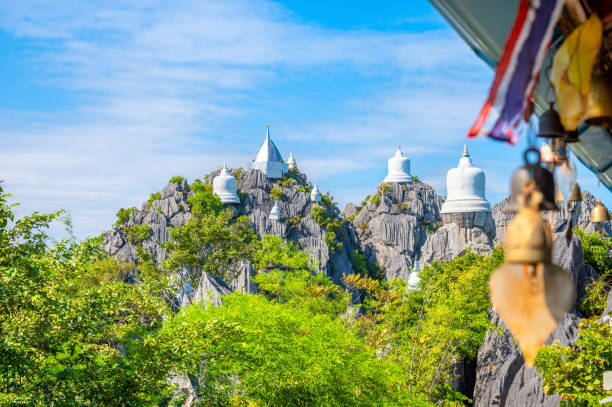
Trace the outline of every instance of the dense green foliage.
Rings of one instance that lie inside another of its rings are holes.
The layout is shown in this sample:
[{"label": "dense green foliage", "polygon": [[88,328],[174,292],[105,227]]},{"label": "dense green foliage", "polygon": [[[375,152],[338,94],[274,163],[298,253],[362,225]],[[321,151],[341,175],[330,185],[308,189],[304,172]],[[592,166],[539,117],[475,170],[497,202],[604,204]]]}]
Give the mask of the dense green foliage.
[{"label": "dense green foliage", "polygon": [[46,215],[34,214],[16,221],[0,187],[0,405],[47,406],[117,406],[150,404],[160,400],[167,388],[164,375],[147,371],[147,358],[141,357],[139,347],[140,338],[153,331],[169,311],[163,296],[167,280],[153,269],[144,267],[139,277],[140,284],[125,284],[122,280],[129,267],[102,254],[98,248],[101,242],[100,238],[86,241],[80,244],[64,240],[51,249],[45,232],[50,222],[56,220],[59,213]]},{"label": "dense green foliage", "polygon": [[183,284],[186,280],[195,286],[203,273],[219,276],[229,282],[239,274],[240,262],[250,260],[257,241],[246,216],[235,218],[229,209],[224,210],[221,201],[212,191],[211,186],[200,183],[194,183],[191,187],[195,194],[188,200],[191,206],[192,219],[180,227],[170,228],[171,240],[163,245],[169,257],[163,261],[163,269],[179,277],[179,284]]},{"label": "dense green foliage", "polygon": [[172,184],[180,185],[185,179],[184,177],[180,176],[176,175],[178,176],[173,176],[169,181],[169,183],[174,183]]},{"label": "dense green foliage", "polygon": [[488,279],[493,270],[503,263],[503,251],[497,247],[490,256],[482,257],[470,252],[449,262],[436,262],[420,271],[421,282],[419,290],[406,290],[406,284],[399,280],[386,284],[367,277],[350,276],[344,281],[350,286],[367,292],[364,302],[367,311],[355,322],[367,343],[376,348],[386,350],[385,358],[399,364],[408,374],[408,391],[426,398],[433,402],[457,403],[463,400],[463,396],[453,391],[451,385],[453,377],[452,364],[457,359],[473,359],[488,330],[492,328],[487,312],[490,306],[488,295]]},{"label": "dense green foliage", "polygon": [[133,207],[125,209],[126,208],[120,208],[116,215],[117,219],[116,223],[115,221],[115,226],[119,227],[125,225],[128,221],[130,216],[133,212],[137,211],[137,209]]},{"label": "dense green foliage", "polygon": [[[276,302],[271,302],[260,296],[234,295],[225,298],[222,307],[206,307],[196,304],[184,309],[163,327],[149,345],[160,354],[162,360],[172,360],[174,369],[185,372],[201,384],[202,405],[228,406],[234,405],[283,406],[381,406],[416,405],[401,388],[404,376],[397,365],[377,358],[374,351],[347,330],[341,320]],[[207,355],[207,363],[202,363],[202,355]]]},{"label": "dense green foliage", "polygon": [[600,279],[592,282],[587,288],[587,294],[579,308],[585,316],[589,318],[598,316],[603,312],[608,294],[612,285],[612,260],[609,254],[611,243],[610,239],[599,232],[587,233],[579,229],[575,228],[574,233],[580,237],[582,246],[582,252],[585,263],[594,267],[600,275]]},{"label": "dense green foliage", "polygon": [[270,192],[270,196],[274,199],[278,201],[282,200],[282,197],[283,193],[281,188],[277,187],[273,187]]},{"label": "dense green foliage", "polygon": [[161,192],[155,192],[157,193],[152,193],[149,197],[147,201],[147,208],[150,209],[151,209],[153,202],[157,200],[161,199]]},{"label": "dense green foliage", "polygon": [[580,229],[576,228],[573,231],[581,240],[584,262],[594,267],[600,274],[603,278],[612,278],[612,259],[609,255],[609,250],[611,243],[611,239],[608,237],[598,232],[587,233]]},{"label": "dense green foliage", "polygon": [[544,380],[544,391],[548,394],[560,394],[563,399],[568,401],[574,406],[599,406],[599,400],[612,395],[612,392],[603,390],[603,373],[612,369],[612,338],[610,326],[606,323],[599,323],[594,319],[581,321],[580,328],[580,338],[576,343],[576,347],[568,347],[555,344],[541,348],[536,359],[536,365]]}]

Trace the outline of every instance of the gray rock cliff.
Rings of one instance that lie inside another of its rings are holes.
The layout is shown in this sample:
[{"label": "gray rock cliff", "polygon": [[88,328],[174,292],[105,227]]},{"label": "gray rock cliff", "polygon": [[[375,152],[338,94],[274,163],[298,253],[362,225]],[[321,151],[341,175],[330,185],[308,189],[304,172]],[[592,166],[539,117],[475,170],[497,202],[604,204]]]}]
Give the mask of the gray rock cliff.
[{"label": "gray rock cliff", "polygon": [[[371,198],[367,199],[359,212],[355,213],[351,222],[352,228],[351,233],[354,243],[358,245],[370,263],[376,262],[385,269],[388,281],[396,277],[408,280],[415,255],[419,255],[428,237],[440,223],[440,209],[443,199],[427,184],[417,181],[410,184],[400,184],[396,183],[382,184]],[[354,207],[346,206],[345,214],[354,212]]]}]

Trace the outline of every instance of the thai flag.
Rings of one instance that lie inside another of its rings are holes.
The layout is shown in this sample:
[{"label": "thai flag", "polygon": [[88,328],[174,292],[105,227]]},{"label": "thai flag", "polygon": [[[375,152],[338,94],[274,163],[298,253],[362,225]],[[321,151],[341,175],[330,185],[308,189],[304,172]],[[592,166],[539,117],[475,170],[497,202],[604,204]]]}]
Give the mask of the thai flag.
[{"label": "thai flag", "polygon": [[[513,144],[517,141],[519,134],[516,129],[522,120],[527,121],[531,113],[530,102],[542,62],[549,47],[554,28],[560,16],[565,0],[521,0],[516,18],[512,29],[507,39],[502,56],[498,64],[489,95],[478,116],[468,133],[468,137],[473,137],[483,133],[492,138]],[[499,113],[490,131],[481,132],[481,129],[487,120],[492,107]]]}]

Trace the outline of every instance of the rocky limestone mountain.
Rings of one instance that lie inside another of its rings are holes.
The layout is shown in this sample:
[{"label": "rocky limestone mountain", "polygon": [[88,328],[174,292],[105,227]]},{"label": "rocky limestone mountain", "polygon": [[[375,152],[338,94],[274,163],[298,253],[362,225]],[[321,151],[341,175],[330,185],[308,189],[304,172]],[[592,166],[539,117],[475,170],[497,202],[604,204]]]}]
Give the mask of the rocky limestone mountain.
[{"label": "rocky limestone mountain", "polygon": [[346,206],[344,213],[351,221],[351,234],[353,242],[365,255],[369,263],[377,262],[385,271],[387,281],[397,277],[407,280],[415,257],[420,255],[421,250],[429,236],[440,224],[440,208],[443,202],[443,198],[436,194],[433,187],[419,181],[410,184],[384,183],[380,185],[374,195],[366,199],[360,209],[351,204]]},{"label": "rocky limestone mountain", "polygon": [[[553,228],[555,233],[560,233],[566,230],[570,223],[570,217],[572,226],[582,229],[590,233],[594,231],[596,226],[590,222],[591,211],[596,204],[596,199],[589,191],[584,191],[582,202],[571,203],[570,211],[564,203],[558,203],[559,211],[552,211],[553,217]],[[506,228],[514,216],[514,213],[507,210],[510,203],[510,197],[507,197],[492,207],[492,214],[495,224],[497,241],[503,242],[505,236]],[[612,228],[609,222],[600,225],[608,236],[612,236]],[[542,212],[543,217],[550,222],[550,212]]]},{"label": "rocky limestone mountain", "polygon": [[[348,228],[343,223],[335,234],[338,242],[342,243],[342,248],[332,250],[324,239],[327,231],[316,222],[311,215],[312,210],[315,204],[311,202],[310,195],[311,186],[306,180],[306,176],[296,171],[291,172],[294,182],[279,182],[266,178],[264,174],[256,170],[242,170],[235,174],[239,180],[238,189],[247,195],[242,204],[242,210],[249,218],[253,229],[258,236],[269,234],[279,236],[286,240],[296,242],[301,249],[310,253],[313,263],[319,272],[323,272],[332,277],[336,283],[341,283],[343,274],[353,274],[349,253],[354,246],[349,236]],[[281,212],[281,221],[269,220],[269,214],[275,201],[271,194],[272,188],[280,188],[282,192],[281,200],[276,201]],[[325,210],[326,216],[330,218],[340,218],[340,212],[334,203],[321,205]]]},{"label": "rocky limestone mountain", "polygon": [[443,225],[432,234],[428,235],[426,242],[423,246],[421,259],[425,264],[429,264],[436,260],[448,261],[454,258],[465,254],[468,248],[480,255],[485,255],[490,253],[494,246],[495,228],[490,212],[481,214],[485,219],[482,227],[475,226],[470,228],[462,227],[455,223],[451,223]]},{"label": "rocky limestone mountain", "polygon": [[[297,172],[292,173],[297,182],[284,182],[282,187],[274,180],[267,179],[264,174],[256,170],[237,169],[233,171],[238,181],[238,188],[242,196],[242,204],[233,206],[237,215],[247,215],[254,231],[260,237],[267,234],[275,235],[297,243],[301,249],[310,253],[314,265],[318,270],[331,276],[337,283],[341,283],[342,275],[353,273],[348,253],[353,247],[347,228],[343,224],[336,234],[337,239],[342,245],[341,249],[331,250],[324,239],[326,231],[310,216],[314,205],[310,200],[310,187],[304,175]],[[148,225],[151,229],[151,236],[141,241],[143,248],[149,252],[158,264],[167,257],[161,245],[170,239],[169,228],[184,225],[191,217],[188,199],[193,195],[186,180],[175,183],[168,183],[159,194],[154,194],[148,202],[143,203],[140,210],[134,210],[125,224],[104,232],[104,240],[103,247],[110,255],[135,263],[137,259],[135,244],[129,241],[126,231],[132,225]],[[241,266],[242,272],[238,278],[228,284],[229,289],[244,292],[255,292],[256,288],[249,278],[255,273],[253,267],[247,263]],[[185,287],[183,292],[177,300],[180,305],[200,298],[205,293],[197,287]],[[269,220],[269,214],[274,202],[271,193],[273,188],[281,188],[282,196],[278,203],[281,213],[281,221]],[[339,217],[339,210],[332,204],[325,207],[327,217]],[[220,171],[215,171],[208,176],[206,182],[211,184]]]}]

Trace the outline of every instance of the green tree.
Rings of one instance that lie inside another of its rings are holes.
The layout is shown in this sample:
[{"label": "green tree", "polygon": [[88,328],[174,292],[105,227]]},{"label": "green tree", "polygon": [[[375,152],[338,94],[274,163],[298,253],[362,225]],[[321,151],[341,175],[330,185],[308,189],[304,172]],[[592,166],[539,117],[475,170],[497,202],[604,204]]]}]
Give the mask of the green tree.
[{"label": "green tree", "polygon": [[[172,370],[185,372],[200,384],[198,393],[204,405],[329,406],[415,406],[424,404],[410,398],[402,389],[405,376],[399,367],[387,361],[377,358],[375,352],[350,332],[339,319],[269,301],[258,295],[232,295],[224,298],[222,307],[206,307],[194,303],[165,324],[157,335],[147,339],[147,345],[154,349],[162,360],[172,360]],[[202,355],[206,355],[206,363],[202,362]]]},{"label": "green tree", "polygon": [[138,274],[139,284],[126,284],[123,279],[130,266],[109,258],[100,251],[101,237],[78,244],[64,240],[49,248],[46,230],[51,222],[57,220],[60,212],[49,214],[35,214],[16,220],[0,185],[0,405],[65,406],[123,406],[153,404],[162,400],[169,392],[164,372],[146,369],[148,362],[139,352],[139,339],[153,331],[169,313],[163,296],[166,285],[165,277],[148,268]]}]

